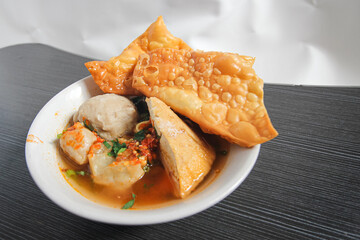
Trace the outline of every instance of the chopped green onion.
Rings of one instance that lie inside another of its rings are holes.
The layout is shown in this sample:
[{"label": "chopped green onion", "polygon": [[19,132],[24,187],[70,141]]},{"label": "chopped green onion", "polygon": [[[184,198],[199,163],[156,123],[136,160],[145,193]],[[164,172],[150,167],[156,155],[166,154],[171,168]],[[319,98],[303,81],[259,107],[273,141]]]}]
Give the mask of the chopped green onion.
[{"label": "chopped green onion", "polygon": [[57,134],[57,138],[60,139],[62,136],[67,130],[66,129],[62,131],[62,133]]},{"label": "chopped green onion", "polygon": [[68,177],[76,176],[76,172],[74,170],[70,169],[66,171],[67,178]]},{"label": "chopped green onion", "polygon": [[71,169],[67,169],[69,170],[65,170],[67,171],[65,172],[67,176],[68,177],[70,178],[71,177],[79,175],[82,176],[89,175],[89,172],[85,171],[76,171]]},{"label": "chopped green onion", "polygon": [[103,142],[103,143],[106,147],[106,148],[110,149],[111,147],[111,145],[106,141]]},{"label": "chopped green onion", "polygon": [[128,148],[121,148],[118,152],[118,154],[123,152]]},{"label": "chopped green onion", "polygon": [[125,204],[122,208],[123,209],[127,209],[131,208],[134,204],[136,196],[133,192],[132,194],[132,199]]},{"label": "chopped green onion", "polygon": [[109,156],[116,157],[113,152],[108,152],[107,155]]},{"label": "chopped green onion", "polygon": [[[118,140],[112,140],[113,145],[111,151],[108,153],[106,154],[109,156],[115,157],[120,153],[124,152],[127,148],[126,143],[119,144]],[[109,143],[106,143],[110,145],[110,147],[107,148],[111,148],[111,146]],[[104,143],[105,145],[105,142]]]},{"label": "chopped green onion", "polygon": [[135,133],[134,137],[133,139],[138,141],[142,141],[145,137],[145,131],[144,129],[142,130],[138,131],[140,132]]},{"label": "chopped green onion", "polygon": [[124,152],[126,149],[126,144],[124,143],[120,144],[118,141],[114,141],[113,139],[112,143],[113,141],[113,146],[112,150],[115,155],[117,155],[119,151],[123,148],[125,148]]},{"label": "chopped green onion", "polygon": [[78,175],[85,176],[86,174],[86,172],[84,171],[76,171],[77,176]]}]

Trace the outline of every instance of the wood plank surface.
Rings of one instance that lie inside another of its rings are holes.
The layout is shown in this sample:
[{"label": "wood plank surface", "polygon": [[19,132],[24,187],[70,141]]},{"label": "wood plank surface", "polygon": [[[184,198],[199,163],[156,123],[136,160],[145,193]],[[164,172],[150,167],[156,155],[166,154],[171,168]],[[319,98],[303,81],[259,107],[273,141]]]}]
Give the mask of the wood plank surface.
[{"label": "wood plank surface", "polygon": [[40,44],[23,44],[0,49],[0,239],[360,239],[360,88],[342,88],[265,85],[265,102],[269,113],[275,127],[279,132],[279,137],[268,143],[263,144],[257,163],[247,179],[228,197],[216,205],[203,212],[181,220],[162,224],[132,227],[103,224],[80,218],[62,209],[50,201],[38,188],[30,176],[26,166],[24,152],[25,138],[32,121],[42,106],[57,93],[70,84],[88,75],[83,63],[90,59],[68,53]]}]

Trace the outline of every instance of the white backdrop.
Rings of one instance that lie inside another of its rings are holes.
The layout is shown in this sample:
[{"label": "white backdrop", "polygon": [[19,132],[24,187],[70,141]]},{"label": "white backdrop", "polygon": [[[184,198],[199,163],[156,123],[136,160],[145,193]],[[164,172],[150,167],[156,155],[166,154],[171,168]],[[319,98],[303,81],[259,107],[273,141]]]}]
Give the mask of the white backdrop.
[{"label": "white backdrop", "polygon": [[256,57],[255,70],[267,83],[318,85],[360,86],[360,0],[192,0],[174,1],[168,0],[92,0],[30,1],[20,0],[12,1],[0,0],[0,48],[21,43],[44,43],[63,50],[96,59],[106,59],[119,54],[130,42],[143,32],[159,15],[163,15],[167,27],[174,35],[181,38],[195,49],[235,52]]}]

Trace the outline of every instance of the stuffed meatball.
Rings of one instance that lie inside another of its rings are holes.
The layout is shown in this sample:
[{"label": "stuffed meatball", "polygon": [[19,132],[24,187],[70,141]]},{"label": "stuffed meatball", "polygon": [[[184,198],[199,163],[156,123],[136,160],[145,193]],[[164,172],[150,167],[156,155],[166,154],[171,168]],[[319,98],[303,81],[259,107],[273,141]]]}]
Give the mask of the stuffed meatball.
[{"label": "stuffed meatball", "polygon": [[77,122],[64,133],[61,137],[59,141],[60,146],[63,151],[66,155],[66,156],[79,165],[83,165],[88,163],[87,155],[91,146],[97,139],[96,135],[92,132],[83,126],[81,123]]}]

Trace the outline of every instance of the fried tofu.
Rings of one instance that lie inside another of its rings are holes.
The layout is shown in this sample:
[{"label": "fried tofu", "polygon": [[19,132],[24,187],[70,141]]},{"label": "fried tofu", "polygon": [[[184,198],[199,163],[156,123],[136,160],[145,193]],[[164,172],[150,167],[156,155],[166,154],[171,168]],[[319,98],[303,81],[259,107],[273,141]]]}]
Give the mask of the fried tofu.
[{"label": "fried tofu", "polygon": [[184,41],[179,38],[173,36],[167,29],[161,16],[152,24],[151,24],[147,30],[130,44],[119,56],[114,57],[107,61],[94,61],[85,63],[85,65],[93,77],[95,82],[104,93],[114,93],[124,95],[141,95],[136,89],[132,88],[132,73],[138,58],[140,54],[159,48],[187,49],[191,49]]},{"label": "fried tofu", "polygon": [[269,141],[278,135],[270,120],[263,101],[263,80],[258,77],[252,67],[254,63],[254,58],[231,53],[179,50],[161,48],[140,56],[133,74],[133,87],[148,97],[158,97],[175,111],[189,118],[200,126],[204,132],[219,135],[228,141],[244,147],[249,147]]},{"label": "fried tofu", "polygon": [[170,178],[175,190],[175,194],[177,197],[184,198],[192,192],[204,178],[210,170],[216,156],[213,148],[203,140],[178,117],[166,104],[157,98],[151,97],[146,100],[149,110],[151,119],[156,130],[160,137],[160,154],[161,160]]}]

